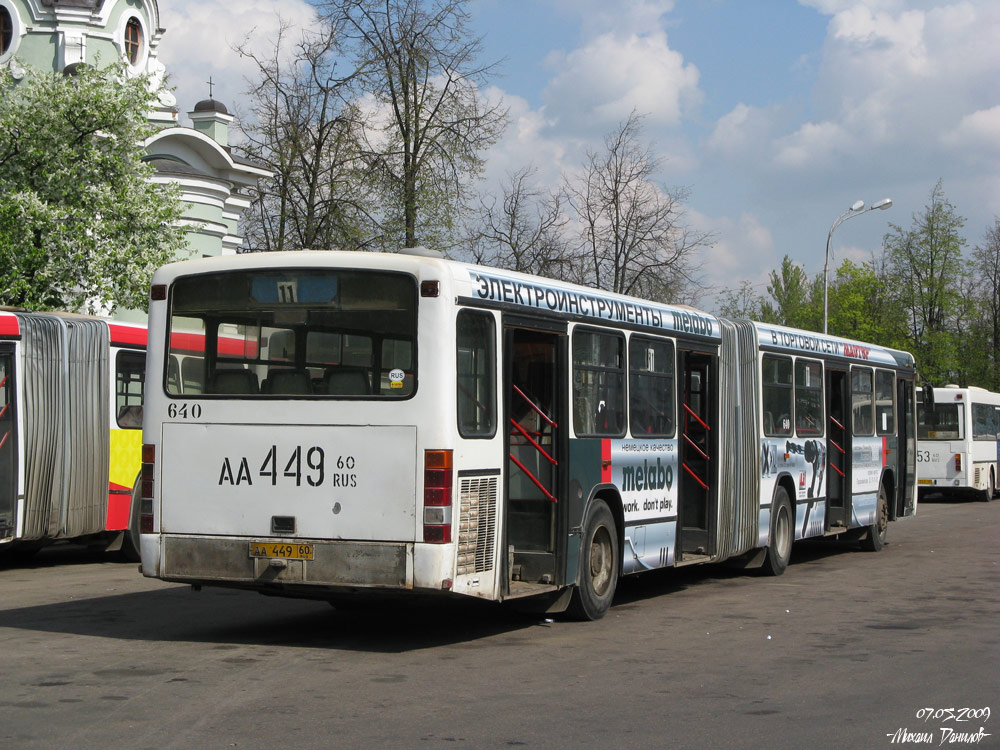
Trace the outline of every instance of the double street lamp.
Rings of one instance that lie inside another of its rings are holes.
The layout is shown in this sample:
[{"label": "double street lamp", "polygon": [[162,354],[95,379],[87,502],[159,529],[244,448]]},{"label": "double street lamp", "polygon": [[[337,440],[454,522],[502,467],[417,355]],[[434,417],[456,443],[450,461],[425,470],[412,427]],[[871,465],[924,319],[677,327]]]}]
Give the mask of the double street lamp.
[{"label": "double street lamp", "polygon": [[826,245],[826,256],[824,270],[824,311],[823,330],[824,334],[828,334],[828,279],[830,248],[831,241],[834,231],[840,224],[849,219],[874,210],[885,210],[892,206],[891,198],[884,198],[866,208],[864,201],[856,201],[849,209],[839,216],[830,228]]}]

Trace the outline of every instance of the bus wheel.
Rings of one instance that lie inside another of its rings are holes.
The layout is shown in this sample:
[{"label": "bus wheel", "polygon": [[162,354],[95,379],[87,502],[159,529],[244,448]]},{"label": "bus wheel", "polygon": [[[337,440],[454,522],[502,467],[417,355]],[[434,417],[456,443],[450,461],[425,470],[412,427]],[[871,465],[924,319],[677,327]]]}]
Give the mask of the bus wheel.
[{"label": "bus wheel", "polygon": [[981,497],[985,502],[989,502],[994,499],[996,492],[996,483],[992,467],[989,474],[988,486]]},{"label": "bus wheel", "polygon": [[584,620],[598,620],[606,614],[614,597],[619,573],[619,546],[617,529],[611,511],[603,500],[595,499],[588,512],[583,528],[580,580],[574,592],[568,611],[573,618]]},{"label": "bus wheel", "polygon": [[784,487],[778,487],[772,505],[770,538],[765,559],[761,569],[766,575],[780,576],[786,569],[790,559],[794,536],[791,506],[787,491]]},{"label": "bus wheel", "polygon": [[877,552],[885,546],[889,519],[888,510],[888,498],[884,485],[880,487],[878,495],[875,522],[867,528],[867,532],[860,542],[861,547],[864,551]]}]

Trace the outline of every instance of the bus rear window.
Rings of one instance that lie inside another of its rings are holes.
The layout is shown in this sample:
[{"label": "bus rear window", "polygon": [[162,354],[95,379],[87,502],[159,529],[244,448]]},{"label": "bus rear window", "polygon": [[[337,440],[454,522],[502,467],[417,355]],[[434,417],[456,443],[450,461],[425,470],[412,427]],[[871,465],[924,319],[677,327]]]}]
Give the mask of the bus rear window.
[{"label": "bus rear window", "polygon": [[918,440],[964,440],[964,429],[962,413],[957,403],[936,403],[932,409],[928,409],[922,402],[918,407]]},{"label": "bus rear window", "polygon": [[172,287],[170,301],[170,359],[178,361],[174,376],[166,378],[165,387],[169,395],[205,394],[244,397],[351,398],[401,398],[414,393],[416,380],[416,281],[406,274],[362,271],[264,270],[217,273],[179,278]]}]

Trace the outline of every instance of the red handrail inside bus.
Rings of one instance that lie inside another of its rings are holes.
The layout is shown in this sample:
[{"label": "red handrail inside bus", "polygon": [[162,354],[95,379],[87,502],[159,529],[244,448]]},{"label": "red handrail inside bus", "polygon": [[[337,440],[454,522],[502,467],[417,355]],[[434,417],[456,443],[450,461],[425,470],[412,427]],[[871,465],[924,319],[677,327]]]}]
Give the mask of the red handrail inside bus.
[{"label": "red handrail inside bus", "polygon": [[531,472],[510,452],[509,457],[525,474],[551,502],[557,502],[557,498],[551,494]]},{"label": "red handrail inside bus", "polygon": [[513,386],[513,390],[524,399],[527,404],[549,425],[554,428],[558,428],[558,424],[546,415],[542,409],[538,406],[515,384]]},{"label": "red handrail inside bus", "polygon": [[520,434],[524,436],[537,451],[553,465],[558,465],[558,461],[545,451],[543,447],[511,417],[510,423]]},{"label": "red handrail inside bus", "polygon": [[688,473],[705,491],[709,491],[709,486],[685,463],[683,463],[682,466]]},{"label": "red handrail inside bus", "polygon": [[709,425],[705,422],[704,422],[686,403],[682,404],[684,408],[704,429],[709,430],[711,429]]},{"label": "red handrail inside bus", "polygon": [[704,451],[684,432],[683,436],[685,440],[703,459],[708,460],[710,459],[709,455]]},{"label": "red handrail inside bus", "polygon": [[842,471],[835,465],[831,462],[829,462],[830,468],[831,468],[842,477],[842,478],[846,476],[844,472]]}]

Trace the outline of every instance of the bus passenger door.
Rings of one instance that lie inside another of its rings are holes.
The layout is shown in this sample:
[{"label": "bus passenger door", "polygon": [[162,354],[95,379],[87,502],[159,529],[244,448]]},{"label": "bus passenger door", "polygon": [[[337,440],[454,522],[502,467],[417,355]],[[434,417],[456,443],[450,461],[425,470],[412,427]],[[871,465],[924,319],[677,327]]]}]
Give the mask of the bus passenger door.
[{"label": "bus passenger door", "polygon": [[680,369],[679,387],[680,417],[678,489],[678,536],[676,556],[678,562],[714,555],[715,507],[717,492],[715,462],[717,439],[714,431],[715,375],[712,356],[704,353],[685,350],[678,347]]},{"label": "bus passenger door", "polygon": [[566,534],[559,534],[561,474],[565,466],[562,430],[566,408],[559,384],[565,383],[566,335],[562,333],[507,324],[504,331],[505,373],[505,421],[507,457],[505,506],[506,566],[510,597],[544,591],[558,582],[559,556],[565,553],[556,542]]},{"label": "bus passenger door", "polygon": [[828,368],[826,388],[827,400],[827,453],[828,463],[826,531],[834,531],[847,528],[851,515],[851,441],[849,375],[848,371]]},{"label": "bus passenger door", "polygon": [[916,448],[915,393],[913,381],[897,378],[898,429],[897,470],[896,476],[904,479],[897,482],[896,495],[896,506],[893,518],[913,515],[915,511],[916,493]]},{"label": "bus passenger door", "polygon": [[10,343],[0,343],[0,539],[13,537],[16,505],[18,459],[17,461],[17,428],[15,404],[14,357],[14,345]]}]

